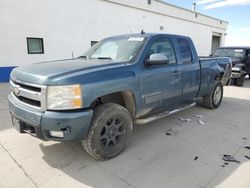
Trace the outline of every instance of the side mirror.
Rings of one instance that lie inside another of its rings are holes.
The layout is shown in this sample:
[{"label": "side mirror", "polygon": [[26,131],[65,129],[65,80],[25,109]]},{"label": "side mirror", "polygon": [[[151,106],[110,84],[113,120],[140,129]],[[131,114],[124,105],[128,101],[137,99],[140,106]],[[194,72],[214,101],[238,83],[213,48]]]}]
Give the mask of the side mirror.
[{"label": "side mirror", "polygon": [[169,60],[167,56],[161,53],[156,53],[149,56],[151,57],[147,60],[146,61],[146,65],[150,66],[155,65],[161,65],[168,64],[169,62]]}]

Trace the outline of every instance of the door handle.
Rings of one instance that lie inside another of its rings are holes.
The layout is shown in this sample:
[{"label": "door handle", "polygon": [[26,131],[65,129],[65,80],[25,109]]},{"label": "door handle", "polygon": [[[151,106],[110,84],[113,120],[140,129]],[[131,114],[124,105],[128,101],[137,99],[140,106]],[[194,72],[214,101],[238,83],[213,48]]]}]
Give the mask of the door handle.
[{"label": "door handle", "polygon": [[177,76],[181,74],[181,72],[179,71],[176,71],[172,72],[173,77],[174,76]]}]

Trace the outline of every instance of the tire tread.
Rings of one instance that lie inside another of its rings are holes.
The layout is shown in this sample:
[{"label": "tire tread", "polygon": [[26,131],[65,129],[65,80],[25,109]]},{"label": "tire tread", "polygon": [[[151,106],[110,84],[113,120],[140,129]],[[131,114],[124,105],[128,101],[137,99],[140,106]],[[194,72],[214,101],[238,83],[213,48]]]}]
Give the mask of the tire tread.
[{"label": "tire tread", "polygon": [[[103,157],[94,147],[94,143],[93,145],[94,140],[93,139],[94,133],[96,129],[98,126],[98,121],[103,118],[106,114],[111,112],[114,110],[119,110],[123,111],[129,115],[132,121],[131,115],[130,114],[126,108],[117,104],[111,103],[105,103],[95,108],[89,131],[87,137],[83,140],[81,141],[84,149],[90,157],[96,160],[106,160],[109,158]],[[128,146],[128,142],[129,142],[128,140],[127,144]]]}]

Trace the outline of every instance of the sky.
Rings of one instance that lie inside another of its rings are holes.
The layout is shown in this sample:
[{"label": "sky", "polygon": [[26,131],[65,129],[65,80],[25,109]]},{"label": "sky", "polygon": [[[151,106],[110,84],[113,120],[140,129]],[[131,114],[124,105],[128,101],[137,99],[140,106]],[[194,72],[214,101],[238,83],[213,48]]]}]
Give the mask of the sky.
[{"label": "sky", "polygon": [[165,0],[166,2],[185,8],[192,9],[192,3],[196,2],[196,11],[201,13],[207,15],[229,22],[225,44],[227,46],[234,46],[238,45],[245,46],[250,46],[250,0]]}]

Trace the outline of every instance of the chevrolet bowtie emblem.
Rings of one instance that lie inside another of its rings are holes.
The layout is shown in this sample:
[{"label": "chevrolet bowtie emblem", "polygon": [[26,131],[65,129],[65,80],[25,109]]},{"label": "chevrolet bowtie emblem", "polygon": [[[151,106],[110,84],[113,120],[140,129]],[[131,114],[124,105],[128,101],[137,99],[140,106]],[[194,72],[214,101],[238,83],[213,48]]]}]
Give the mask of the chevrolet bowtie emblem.
[{"label": "chevrolet bowtie emblem", "polygon": [[12,91],[13,91],[13,93],[17,96],[19,96],[20,92],[20,85],[19,87],[18,85],[14,87]]}]

